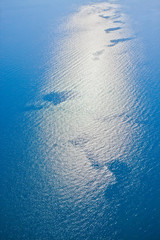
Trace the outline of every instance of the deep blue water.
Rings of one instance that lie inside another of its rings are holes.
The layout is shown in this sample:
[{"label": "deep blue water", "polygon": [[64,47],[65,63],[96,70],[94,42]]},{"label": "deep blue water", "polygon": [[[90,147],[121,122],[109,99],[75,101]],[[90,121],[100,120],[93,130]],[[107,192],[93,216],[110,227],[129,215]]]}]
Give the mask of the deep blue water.
[{"label": "deep blue water", "polygon": [[1,191],[0,239],[5,240],[11,239],[56,240],[66,239],[129,240],[156,240],[160,239],[160,96],[160,43],[160,0],[119,0],[115,1],[81,0],[36,0],[20,1],[2,0],[0,6],[0,149]]}]

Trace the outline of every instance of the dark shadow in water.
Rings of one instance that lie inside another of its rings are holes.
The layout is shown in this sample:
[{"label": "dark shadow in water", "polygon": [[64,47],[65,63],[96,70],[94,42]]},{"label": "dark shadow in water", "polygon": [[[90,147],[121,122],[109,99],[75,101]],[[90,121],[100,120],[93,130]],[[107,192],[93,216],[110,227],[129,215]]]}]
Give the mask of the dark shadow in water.
[{"label": "dark shadow in water", "polygon": [[109,19],[110,17],[111,16],[100,15],[98,16],[102,18]]},{"label": "dark shadow in water", "polygon": [[89,151],[85,151],[87,159],[89,160],[91,164],[94,168],[99,168],[97,169],[101,168],[101,166],[98,160],[97,161],[98,157],[99,156],[97,156],[93,153]]},{"label": "dark shadow in water", "polygon": [[124,176],[128,177],[130,173],[130,169],[129,168],[125,162],[123,162],[116,160],[116,161],[111,163],[108,167],[111,172],[115,174],[113,175],[115,175],[118,182],[124,181]]},{"label": "dark shadow in water", "polygon": [[52,103],[55,105],[57,105],[61,103],[66,101],[71,95],[71,92],[64,91],[62,92],[52,92],[48,94],[43,97],[44,100]]},{"label": "dark shadow in water", "polygon": [[110,201],[112,200],[121,199],[128,189],[127,188],[127,184],[126,184],[130,178],[130,175],[131,171],[128,167],[126,163],[118,161],[114,161],[116,162],[111,163],[108,167],[110,171],[114,174],[116,179],[116,183],[113,184],[109,186],[108,187],[105,194],[106,199]]},{"label": "dark shadow in water", "polygon": [[55,148],[59,145],[56,143],[52,145],[52,148]]},{"label": "dark shadow in water", "polygon": [[108,46],[108,47],[112,47],[118,44],[119,43],[126,42],[131,40],[134,38],[121,38],[123,39],[118,39],[110,40],[111,44],[109,45]]},{"label": "dark shadow in water", "polygon": [[95,155],[93,151],[89,151],[87,147],[87,143],[88,143],[90,139],[89,136],[85,135],[84,136],[76,138],[72,140],[69,140],[70,143],[75,147],[81,148],[85,154],[86,158],[90,161],[91,164],[94,168],[99,169],[103,167],[103,165],[99,163],[101,162],[98,161],[98,156],[96,153]]},{"label": "dark shadow in water", "polygon": [[[52,92],[43,96],[43,100],[47,102],[49,102],[56,106],[57,105],[58,105],[63,102],[64,102],[70,98],[74,96],[73,95],[70,91],[63,91],[61,92]],[[24,111],[33,111],[40,110],[45,107],[47,107],[47,106],[44,102],[43,104],[39,106],[33,105],[29,105],[24,107],[23,110]]]},{"label": "dark shadow in water", "polygon": [[112,10],[110,9],[114,9],[111,7],[109,7],[105,9],[104,10],[102,10],[106,12]]},{"label": "dark shadow in water", "polygon": [[113,28],[109,28],[104,31],[107,33],[111,33],[109,32],[120,30],[122,28],[120,27],[115,27]]},{"label": "dark shadow in water", "polygon": [[119,23],[124,24],[124,22],[120,20],[116,20],[112,22],[115,23]]},{"label": "dark shadow in water", "polygon": [[[127,219],[132,219],[136,213],[135,206],[136,208],[136,201],[134,205],[132,202],[133,193],[135,189],[133,186],[134,182],[132,184],[132,173],[131,169],[127,166],[127,164],[118,160],[114,161],[116,162],[110,163],[108,167],[110,171],[114,174],[116,181],[107,187],[107,188],[104,195],[110,207],[108,210],[113,217],[113,229],[117,231],[119,231],[118,235],[122,236],[121,232],[125,233],[127,228],[131,225],[127,221]],[[115,239],[128,239],[126,238],[118,238],[118,237]],[[117,223],[115,227],[114,226],[115,220]],[[134,239],[136,238],[132,238],[130,239]]]},{"label": "dark shadow in water", "polygon": [[75,147],[84,147],[85,145],[86,144],[87,144],[89,140],[88,137],[84,136],[85,137],[79,137],[75,139],[71,140],[68,141]]},{"label": "dark shadow in water", "polygon": [[33,111],[40,110],[45,106],[43,105],[39,106],[33,105],[28,105],[30,106],[25,106],[23,109],[23,111]]},{"label": "dark shadow in water", "polygon": [[116,14],[114,15],[120,15],[121,13],[121,11],[120,10],[116,10],[114,13]]},{"label": "dark shadow in water", "polygon": [[114,16],[113,14],[112,20],[121,18],[121,15],[119,15],[115,14]]}]

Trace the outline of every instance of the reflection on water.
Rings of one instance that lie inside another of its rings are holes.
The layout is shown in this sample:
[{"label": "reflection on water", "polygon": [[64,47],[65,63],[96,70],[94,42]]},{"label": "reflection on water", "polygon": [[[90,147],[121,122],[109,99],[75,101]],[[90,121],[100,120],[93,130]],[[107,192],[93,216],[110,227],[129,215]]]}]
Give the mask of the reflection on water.
[{"label": "reflection on water", "polygon": [[[117,227],[118,207],[119,201],[115,200],[126,193],[119,194],[125,181],[129,192],[131,183],[127,181],[129,175],[124,169],[123,174],[120,172],[130,163],[132,151],[136,151],[133,140],[142,134],[142,130],[134,121],[134,108],[142,108],[135,102],[137,101],[132,84],[133,73],[132,68],[136,61],[132,49],[137,44],[133,37],[132,32],[127,24],[122,26],[121,21],[126,22],[126,16],[119,13],[121,6],[113,4],[104,3],[99,4],[83,6],[78,12],[74,14],[61,26],[59,31],[65,33],[65,37],[58,42],[54,58],[50,63],[48,74],[48,82],[42,87],[41,92],[46,95],[42,100],[54,103],[41,111],[37,112],[34,122],[40,121],[38,130],[39,140],[47,143],[41,145],[41,152],[44,157],[44,163],[41,174],[45,176],[50,184],[52,191],[47,193],[50,197],[52,195],[57,197],[59,203],[53,207],[53,211],[50,221],[60,216],[60,220],[56,220],[56,230],[50,232],[55,237],[62,236],[66,233],[69,238],[102,239],[110,237],[112,240],[119,232],[121,227]],[[108,164],[118,160],[116,170]],[[71,92],[75,97],[67,101]],[[56,71],[52,70],[54,65],[56,61]],[[115,17],[120,21],[115,23]],[[120,177],[125,175],[125,180]]]},{"label": "reflection on water", "polygon": [[[141,186],[140,168],[143,173],[143,163],[139,163],[139,159],[142,159],[146,147],[147,127],[141,120],[145,121],[150,112],[145,103],[145,90],[137,85],[137,79],[141,77],[138,72],[143,60],[141,44],[135,37],[128,23],[127,17],[122,11],[120,5],[112,3],[100,3],[82,6],[76,13],[69,16],[59,28],[59,37],[52,50],[45,81],[38,86],[39,92],[33,102],[28,102],[24,109],[25,126],[23,134],[27,137],[27,161],[23,160],[20,172],[25,172],[25,176],[22,180],[24,186],[29,186],[29,190],[21,190],[24,205],[19,214],[19,219],[23,221],[24,236],[18,226],[18,239],[46,239],[134,239],[138,230],[140,238],[143,231],[148,231],[145,225],[141,226],[143,219],[143,205],[141,201],[145,200],[145,187]],[[137,222],[137,214],[141,214]],[[23,164],[27,166],[24,171]],[[16,225],[21,226],[20,221]],[[149,206],[146,201],[145,207]],[[25,199],[29,200],[27,205]]]}]

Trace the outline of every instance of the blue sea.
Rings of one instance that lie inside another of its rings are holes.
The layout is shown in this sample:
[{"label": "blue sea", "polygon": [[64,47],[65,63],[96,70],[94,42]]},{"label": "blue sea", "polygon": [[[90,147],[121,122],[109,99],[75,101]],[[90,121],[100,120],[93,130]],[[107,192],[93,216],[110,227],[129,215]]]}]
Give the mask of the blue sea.
[{"label": "blue sea", "polygon": [[0,218],[0,240],[160,240],[160,234],[160,0],[154,0],[52,0],[1,0],[0,7],[0,183],[0,205],[1,209]]}]

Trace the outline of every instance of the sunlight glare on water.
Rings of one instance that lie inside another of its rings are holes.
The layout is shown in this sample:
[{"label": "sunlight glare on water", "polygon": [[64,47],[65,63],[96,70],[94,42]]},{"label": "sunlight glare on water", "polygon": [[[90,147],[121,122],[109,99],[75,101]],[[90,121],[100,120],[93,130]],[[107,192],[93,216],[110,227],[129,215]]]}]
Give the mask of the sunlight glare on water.
[{"label": "sunlight glare on water", "polygon": [[[64,36],[57,44],[51,60],[49,64],[49,69],[46,74],[46,82],[41,87],[40,91],[42,96],[51,94],[51,98],[42,110],[38,111],[33,120],[35,123],[39,122],[38,130],[39,142],[43,144],[41,151],[44,156],[44,165],[41,174],[46,175],[48,180],[53,188],[52,194],[58,196],[62,210],[68,208],[66,218],[59,222],[55,234],[59,234],[63,232],[64,224],[68,225],[67,234],[79,234],[73,232],[74,227],[80,225],[80,235],[84,236],[87,229],[94,233],[94,225],[100,226],[104,224],[110,226],[113,224],[106,215],[106,210],[110,215],[110,200],[105,197],[105,193],[109,185],[113,185],[117,181],[116,177],[108,167],[111,162],[117,160],[126,164],[130,162],[129,156],[133,150],[133,140],[137,135],[141,135],[142,131],[137,124],[133,121],[134,117],[133,109],[137,103],[136,102],[137,97],[134,92],[134,83],[132,79],[136,73],[134,71],[133,65],[138,64],[138,60],[135,55],[140,53],[134,48],[137,44],[132,31],[127,23],[127,16],[121,12],[121,6],[116,4],[102,3],[97,4],[82,6],[79,11],[69,17],[65,23],[59,27],[59,32],[62,32]],[[61,103],[55,106],[52,101],[55,93],[66,95]],[[102,218],[106,218],[106,222],[102,223]],[[116,211],[116,206],[113,214],[113,218]]]}]

